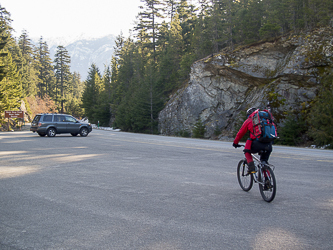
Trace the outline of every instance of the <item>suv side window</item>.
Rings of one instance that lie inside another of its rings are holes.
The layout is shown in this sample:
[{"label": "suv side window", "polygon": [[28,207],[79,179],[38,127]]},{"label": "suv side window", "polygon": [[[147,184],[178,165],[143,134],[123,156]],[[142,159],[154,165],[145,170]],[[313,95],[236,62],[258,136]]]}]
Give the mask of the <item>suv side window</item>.
[{"label": "suv side window", "polygon": [[46,122],[52,122],[52,115],[44,115],[43,117],[43,121]]},{"label": "suv side window", "polygon": [[71,122],[75,123],[76,121],[76,119],[75,118],[70,116],[66,116],[66,122]]},{"label": "suv side window", "polygon": [[55,118],[55,120],[53,121],[58,122],[65,122],[66,121],[65,116],[61,115],[56,115]]}]

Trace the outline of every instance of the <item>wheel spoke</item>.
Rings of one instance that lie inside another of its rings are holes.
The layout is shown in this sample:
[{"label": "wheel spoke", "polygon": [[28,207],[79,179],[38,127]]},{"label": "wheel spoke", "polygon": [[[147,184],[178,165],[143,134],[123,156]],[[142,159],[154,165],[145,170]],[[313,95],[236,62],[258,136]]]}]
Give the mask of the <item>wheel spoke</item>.
[{"label": "wheel spoke", "polygon": [[270,202],[275,198],[276,192],[276,181],[274,173],[271,168],[267,167],[263,172],[263,184],[259,184],[259,189],[263,199],[268,202]]},{"label": "wheel spoke", "polygon": [[239,184],[244,191],[248,191],[252,188],[253,182],[253,176],[248,174],[247,173],[248,166],[245,160],[241,160],[238,165],[237,170],[237,176]]}]

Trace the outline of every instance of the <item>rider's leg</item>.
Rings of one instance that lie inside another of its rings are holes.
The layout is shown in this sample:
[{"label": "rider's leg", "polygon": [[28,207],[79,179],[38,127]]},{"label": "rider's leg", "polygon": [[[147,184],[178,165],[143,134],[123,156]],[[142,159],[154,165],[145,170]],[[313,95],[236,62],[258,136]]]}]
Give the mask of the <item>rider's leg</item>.
[{"label": "rider's leg", "polygon": [[245,146],[245,155],[248,165],[248,173],[254,173],[255,171],[255,166],[253,160],[253,158],[250,152],[247,151],[251,150],[252,140],[247,140]]},{"label": "rider's leg", "polygon": [[269,158],[272,151],[272,143],[264,143],[263,148],[264,146],[264,152],[262,153],[260,158],[261,162],[268,163]]},{"label": "rider's leg", "polygon": [[257,172],[256,171],[255,165],[253,161],[252,161],[248,163],[248,172],[249,174]]},{"label": "rider's leg", "polygon": [[261,150],[260,158],[261,162],[265,162],[267,163],[269,158],[272,151],[272,143],[266,143],[258,141],[253,141],[252,146],[251,148],[253,152],[260,152]]}]

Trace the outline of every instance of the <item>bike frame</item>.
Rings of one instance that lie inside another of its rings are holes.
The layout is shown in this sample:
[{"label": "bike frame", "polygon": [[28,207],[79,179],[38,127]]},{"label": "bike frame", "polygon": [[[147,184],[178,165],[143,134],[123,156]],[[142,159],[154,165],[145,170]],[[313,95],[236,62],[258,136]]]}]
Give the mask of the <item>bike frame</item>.
[{"label": "bike frame", "polygon": [[[263,172],[264,168],[265,168],[266,164],[262,164],[260,160],[257,155],[256,155],[252,153],[251,154],[253,158],[256,162],[257,163],[256,166],[258,169],[258,171],[257,172],[253,174],[253,178],[255,183],[264,184],[263,180],[265,179],[261,177],[268,177],[264,175],[266,175],[266,172]],[[273,165],[269,164],[266,165],[271,168],[274,172],[275,167]]]}]

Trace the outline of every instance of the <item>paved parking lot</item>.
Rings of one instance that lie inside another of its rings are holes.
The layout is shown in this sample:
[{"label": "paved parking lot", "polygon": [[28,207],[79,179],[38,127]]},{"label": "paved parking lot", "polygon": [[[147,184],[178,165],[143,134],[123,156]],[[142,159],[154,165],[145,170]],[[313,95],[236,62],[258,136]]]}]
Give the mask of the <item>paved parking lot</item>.
[{"label": "paved parking lot", "polygon": [[94,130],[86,138],[60,134],[53,138],[41,137],[28,131],[0,133],[0,249],[185,249],[332,249],[333,217],[333,156],[332,151],[281,147],[275,146],[270,162],[276,166],[277,194],[272,204],[262,201],[257,185],[248,193],[241,190],[237,183],[236,172],[237,163],[243,156],[241,149],[233,149],[230,142],[224,142]]}]

